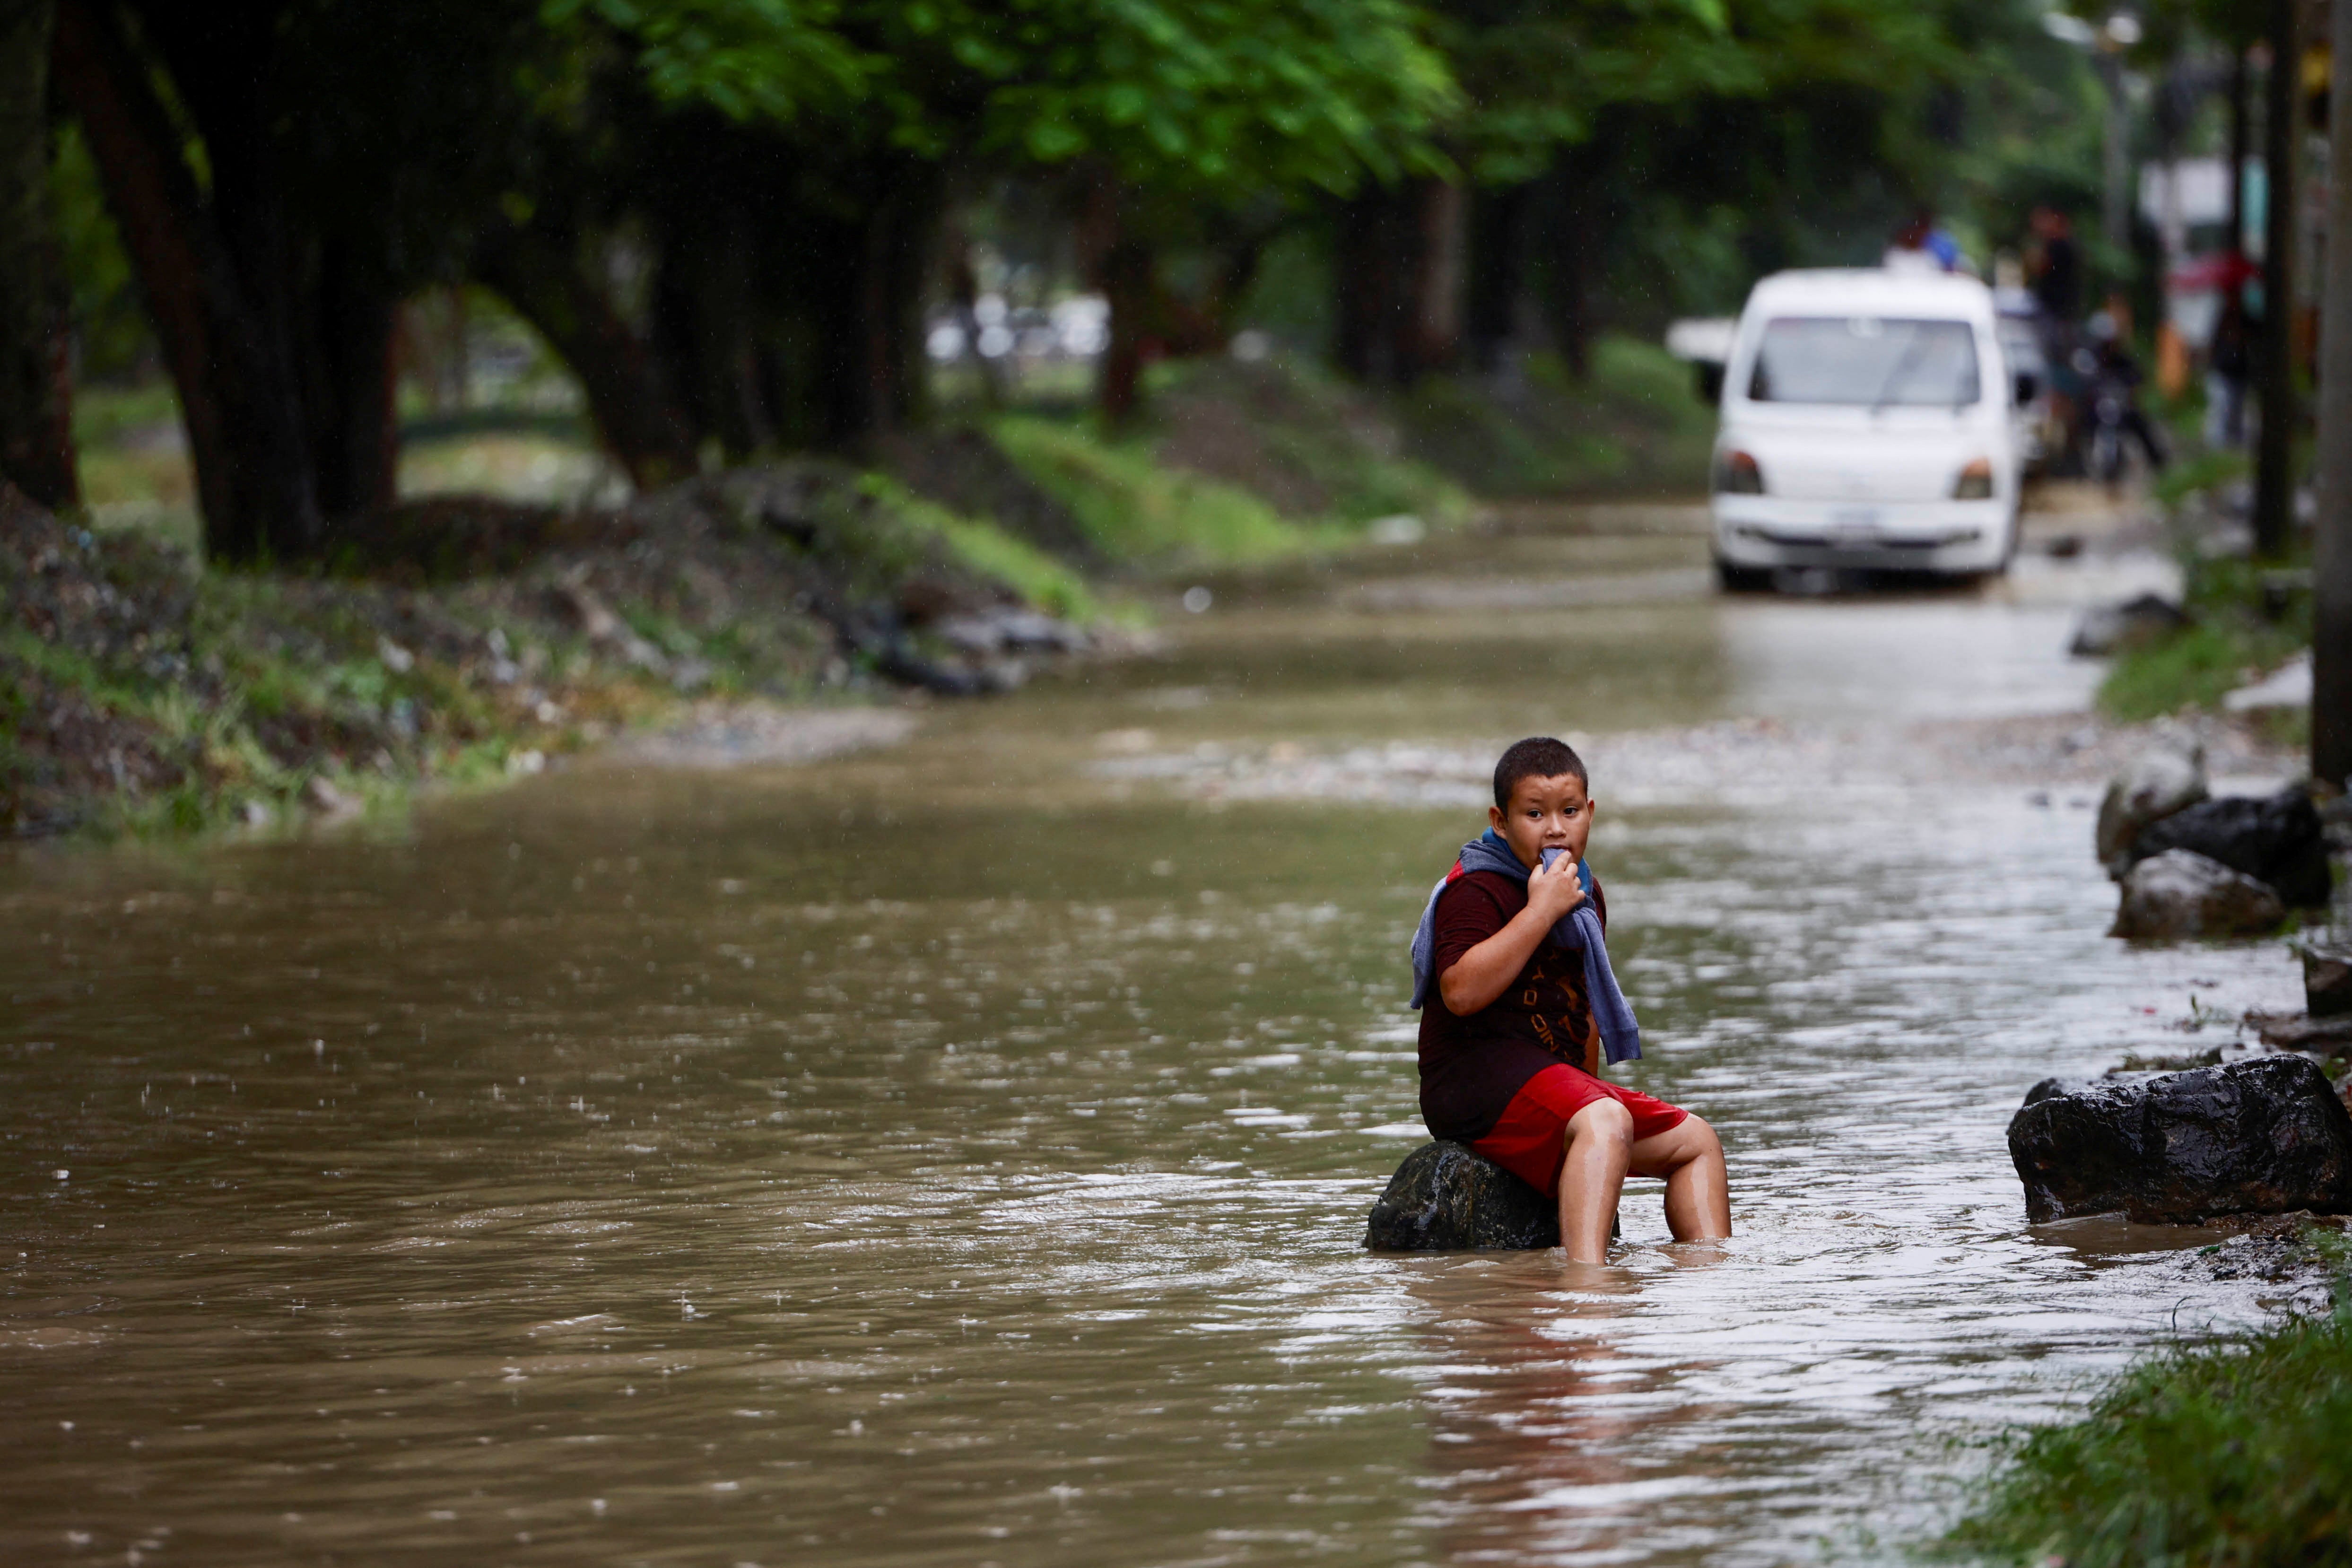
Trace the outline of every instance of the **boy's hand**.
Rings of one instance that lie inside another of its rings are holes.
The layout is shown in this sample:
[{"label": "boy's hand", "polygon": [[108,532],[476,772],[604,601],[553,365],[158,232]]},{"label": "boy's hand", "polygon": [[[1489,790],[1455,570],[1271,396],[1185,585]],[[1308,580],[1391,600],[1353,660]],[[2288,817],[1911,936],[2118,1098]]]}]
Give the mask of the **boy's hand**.
[{"label": "boy's hand", "polygon": [[1578,862],[1570,855],[1561,854],[1548,868],[1538,867],[1530,872],[1528,886],[1528,907],[1549,925],[1559,921],[1585,900],[1585,894],[1578,875]]}]

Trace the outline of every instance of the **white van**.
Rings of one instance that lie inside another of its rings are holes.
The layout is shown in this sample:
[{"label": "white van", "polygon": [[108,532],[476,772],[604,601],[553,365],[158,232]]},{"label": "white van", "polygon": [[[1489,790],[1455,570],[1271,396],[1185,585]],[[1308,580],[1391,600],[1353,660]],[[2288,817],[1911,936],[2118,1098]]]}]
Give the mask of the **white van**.
[{"label": "white van", "polygon": [[1782,272],[1758,282],[1743,310],[1726,368],[1711,482],[1715,563],[1726,588],[1760,587],[1779,567],[1856,567],[1973,575],[2003,572],[2015,547],[2020,467],[2011,384],[1991,291],[1973,279],[1947,275],[1830,269]]}]

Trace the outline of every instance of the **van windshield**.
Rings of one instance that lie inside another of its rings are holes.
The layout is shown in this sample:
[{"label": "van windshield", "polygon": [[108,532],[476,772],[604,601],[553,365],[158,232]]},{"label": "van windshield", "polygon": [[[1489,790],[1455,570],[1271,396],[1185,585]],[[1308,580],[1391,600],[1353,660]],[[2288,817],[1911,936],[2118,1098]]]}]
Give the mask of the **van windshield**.
[{"label": "van windshield", "polygon": [[1973,405],[1981,396],[1973,330],[1963,321],[1862,317],[1770,319],[1764,328],[1748,393],[1750,401],[1789,404],[1858,405],[1868,407]]}]

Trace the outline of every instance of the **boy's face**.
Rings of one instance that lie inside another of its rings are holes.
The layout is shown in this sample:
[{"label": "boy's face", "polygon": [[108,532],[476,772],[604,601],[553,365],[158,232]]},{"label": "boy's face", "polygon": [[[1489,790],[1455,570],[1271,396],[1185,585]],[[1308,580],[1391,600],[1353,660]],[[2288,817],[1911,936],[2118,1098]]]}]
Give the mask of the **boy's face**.
[{"label": "boy's face", "polygon": [[1555,847],[1564,849],[1573,860],[1583,860],[1595,805],[1587,796],[1584,784],[1570,773],[1558,776],[1521,778],[1513,788],[1508,808],[1490,806],[1490,822],[1523,865],[1532,869],[1539,865],[1542,850]]}]

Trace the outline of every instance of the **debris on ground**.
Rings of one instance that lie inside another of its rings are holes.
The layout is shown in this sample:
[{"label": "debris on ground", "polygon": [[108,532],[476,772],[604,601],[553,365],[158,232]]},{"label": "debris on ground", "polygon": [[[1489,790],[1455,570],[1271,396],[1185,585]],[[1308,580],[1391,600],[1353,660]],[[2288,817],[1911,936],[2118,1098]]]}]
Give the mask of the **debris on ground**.
[{"label": "debris on ground", "polygon": [[2300,1211],[2285,1214],[2235,1217],[2216,1222],[2236,1233],[2184,1254],[2175,1266],[2182,1271],[2221,1281],[2245,1281],[2278,1288],[2289,1310],[2324,1311],[2333,1304],[2346,1263],[2341,1244],[2334,1245],[2352,1226],[2347,1216]]}]

